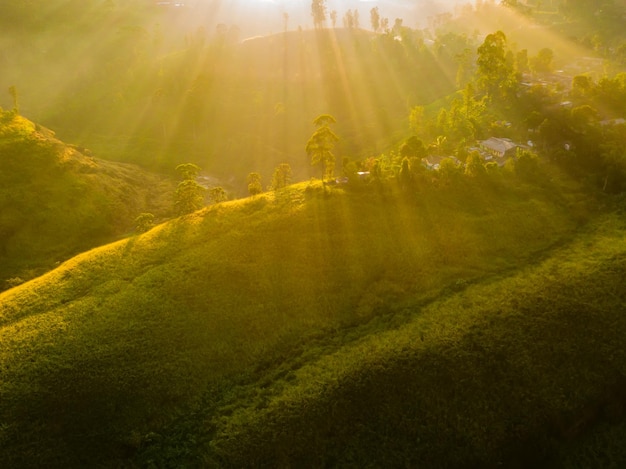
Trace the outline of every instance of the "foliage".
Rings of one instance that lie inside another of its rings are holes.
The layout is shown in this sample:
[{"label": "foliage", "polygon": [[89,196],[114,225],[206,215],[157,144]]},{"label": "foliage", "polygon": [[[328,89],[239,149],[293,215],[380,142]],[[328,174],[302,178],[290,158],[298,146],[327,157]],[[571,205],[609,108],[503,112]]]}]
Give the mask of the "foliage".
[{"label": "foliage", "polygon": [[425,148],[423,142],[415,136],[411,136],[403,143],[400,149],[400,153],[402,156],[410,158],[413,157],[419,158],[425,156]]},{"label": "foliage", "polygon": [[[566,94],[540,85],[517,89],[518,72],[550,72],[555,55],[546,47],[530,60],[526,48],[514,56],[502,31],[490,34],[476,51],[476,90],[470,80],[474,65],[473,36],[437,30],[432,48],[398,19],[390,32],[387,18],[378,18],[384,36],[358,31],[358,9],[343,17],[349,30],[325,35],[326,1],[313,0],[314,43],[300,30],[297,43],[269,38],[238,44],[223,25],[210,41],[202,29],[187,36],[185,49],[167,49],[142,26],[121,27],[115,43],[101,43],[93,53],[94,68],[62,65],[81,74],[49,118],[80,135],[110,135],[139,116],[115,145],[168,166],[182,153],[197,161],[219,154],[272,154],[271,165],[300,145],[309,132],[291,110],[326,104],[343,124],[342,154],[379,156],[362,161],[342,159],[348,185],[291,184],[291,168],[286,162],[275,168],[271,185],[278,193],[263,194],[259,173],[248,174],[248,200],[226,202],[223,187],[208,193],[215,206],[69,260],[41,278],[28,264],[7,272],[10,291],[0,295],[0,465],[8,467],[422,467],[540,467],[574,462],[582,467],[623,462],[624,425],[605,430],[607,417],[623,419],[624,333],[624,213],[600,213],[620,201],[579,188],[577,180],[591,181],[608,193],[626,190],[625,126],[600,122],[600,118],[624,115],[626,74],[574,80],[571,109],[558,105]],[[156,193],[141,187],[157,184],[136,169],[99,161],[50,138],[50,133],[18,116],[17,90],[13,88],[14,111],[0,114],[0,269],[17,259],[45,259],[48,264],[123,233],[134,220],[148,229],[154,220],[136,200]],[[491,135],[536,140],[542,154],[520,150],[503,171],[466,148]],[[312,163],[322,165],[322,182],[334,174],[335,118],[327,113],[314,120],[317,129],[305,146]],[[195,182],[201,168],[188,162],[175,167],[183,179],[175,193],[178,213],[190,213],[204,205],[204,189]],[[37,32],[42,2],[0,4],[0,22],[32,13],[28,24]],[[451,158],[441,160],[438,171],[425,170],[421,157],[454,155],[466,162],[464,168]],[[67,9],[50,9],[50,23],[64,11],[64,32],[80,2],[68,2]],[[93,14],[102,25],[140,22],[140,17],[119,13],[118,19]],[[409,107],[412,136],[406,139],[398,116]],[[466,89],[437,102],[451,89],[454,73]],[[548,155],[577,179],[568,179],[546,161]],[[51,48],[40,67],[63,55]],[[373,181],[359,181],[357,170],[370,170]],[[239,169],[248,167],[242,159],[224,157]],[[606,21],[606,6],[589,21]],[[80,117],[85,110],[96,115],[90,124]],[[8,47],[3,63],[20,54]],[[77,38],[70,34],[57,49]]]},{"label": "foliage", "polygon": [[534,153],[528,150],[522,149],[518,149],[516,154],[515,165],[515,171],[521,176],[525,178],[532,178],[537,176],[540,171],[538,161],[538,156]]},{"label": "foliage", "polygon": [[553,69],[553,62],[554,54],[551,48],[543,48],[538,52],[537,56],[530,59],[530,68],[536,73],[550,73]]},{"label": "foliage", "polygon": [[150,230],[154,226],[155,216],[151,213],[141,213],[135,220],[135,231],[138,233],[144,233]]},{"label": "foliage", "polygon": [[333,174],[335,165],[335,157],[332,151],[335,145],[339,140],[336,134],[330,129],[330,125],[336,123],[335,117],[327,114],[322,114],[316,118],[313,122],[317,128],[308,141],[305,148],[307,153],[311,158],[311,164],[316,165],[320,164],[322,167],[322,181],[326,178],[331,178]]},{"label": "foliage", "polygon": [[326,0],[312,0],[311,5],[311,14],[313,18],[314,25],[316,28],[320,28],[325,24],[326,20],[327,11]]},{"label": "foliage", "polygon": [[439,173],[440,179],[446,183],[452,183],[456,181],[462,173],[462,168],[451,158],[444,158],[440,164]]},{"label": "foliage", "polygon": [[480,177],[486,174],[486,170],[484,164],[484,160],[480,154],[480,153],[476,151],[471,151],[468,156],[465,163],[465,175],[471,177],[475,178]]},{"label": "foliage", "polygon": [[188,180],[196,180],[201,170],[201,168],[196,165],[192,163],[185,163],[177,166],[176,171],[180,174],[183,181]]},{"label": "foliage", "polygon": [[209,190],[209,198],[213,204],[216,204],[227,200],[227,195],[225,191],[221,186],[216,186],[218,187],[214,187]]},{"label": "foliage", "polygon": [[[402,311],[410,318],[406,324],[383,331],[372,328],[339,350],[318,351],[317,360],[286,365],[282,371],[289,374],[255,402],[252,388],[248,390],[248,407],[227,407],[215,422],[218,428],[210,449],[223,461],[235,466],[251,462],[260,466],[307,461],[320,465],[396,467],[403,466],[454,467],[503,465],[509,467],[559,466],[576,442],[585,439],[597,424],[605,431],[610,420],[618,419],[623,401],[623,367],[612,360],[610,365],[599,366],[599,343],[623,358],[624,351],[619,332],[606,330],[617,319],[620,329],[626,326],[617,306],[624,298],[623,292],[616,298],[595,295],[588,290],[618,285],[623,266],[610,256],[624,249],[611,244],[620,236],[603,226],[593,236],[585,235],[571,246],[534,266],[497,281],[463,288],[461,292],[423,307],[409,302]],[[603,454],[603,465],[623,461],[623,425],[600,447],[613,450]],[[587,451],[579,467],[594,467],[594,444]],[[603,260],[593,260],[586,243],[602,251]]]},{"label": "foliage", "polygon": [[261,174],[254,172],[248,174],[247,179],[247,183],[248,193],[252,196],[257,195],[263,192],[263,189],[261,179]]},{"label": "foliage", "polygon": [[176,170],[181,176],[182,180],[178,185],[174,197],[174,203],[176,211],[179,215],[189,214],[203,207],[205,203],[204,196],[206,188],[199,184],[196,180],[201,169],[197,165],[190,163],[185,163],[177,166]]},{"label": "foliage", "polygon": [[284,188],[290,184],[292,177],[292,173],[291,166],[287,163],[280,163],[275,169],[272,179],[271,186],[270,186],[272,190],[278,190]]},{"label": "foliage", "polygon": [[95,249],[67,262],[45,276],[0,295],[1,439],[0,465],[18,469],[36,462],[44,467],[212,466],[345,465],[395,467],[402,461],[447,467],[473,459],[482,468],[494,461],[516,461],[508,451],[554,421],[568,420],[569,410],[598,394],[611,375],[611,366],[599,368],[598,363],[624,363],[620,288],[623,227],[618,217],[609,217],[610,224],[582,232],[572,251],[564,245],[579,224],[597,210],[591,198],[568,180],[560,187],[480,184],[422,188],[418,199],[396,194],[397,185],[383,182],[370,191],[352,191],[341,185],[323,191],[320,183],[289,186],[278,199],[272,193],[219,205],[160,225],[145,234]]},{"label": "foliage", "polygon": [[494,33],[487,35],[484,41],[477,49],[477,83],[478,89],[486,94],[490,98],[499,102],[511,97],[515,90],[515,74],[513,68],[513,64],[507,59],[507,43],[506,36],[501,30]]},{"label": "foliage", "polygon": [[52,268],[59,262],[80,252],[110,241],[133,230],[138,213],[149,211],[162,218],[171,217],[173,184],[162,176],[150,173],[135,166],[107,161],[89,156],[89,150],[73,145],[67,145],[55,138],[54,132],[35,124],[14,111],[0,111],[0,290],[7,279],[18,278],[29,280]]},{"label": "foliage", "polygon": [[180,215],[189,214],[203,207],[204,205],[204,196],[205,188],[192,179],[185,179],[178,184],[175,194],[175,204],[176,212]]},{"label": "foliage", "polygon": [[380,30],[381,26],[381,22],[380,11],[378,6],[377,6],[370,9],[370,20],[371,26],[373,31],[377,32]]}]

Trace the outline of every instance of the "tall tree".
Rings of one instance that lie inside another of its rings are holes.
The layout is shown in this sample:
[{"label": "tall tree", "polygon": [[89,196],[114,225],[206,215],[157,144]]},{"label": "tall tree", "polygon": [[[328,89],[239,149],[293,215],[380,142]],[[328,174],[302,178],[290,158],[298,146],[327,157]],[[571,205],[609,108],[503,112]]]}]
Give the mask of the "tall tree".
[{"label": "tall tree", "polygon": [[15,85],[11,85],[8,89],[10,95],[11,95],[13,102],[13,109],[16,113],[20,113],[19,112],[18,91]]},{"label": "tall tree", "polygon": [[507,42],[505,34],[501,31],[487,35],[483,43],[477,48],[477,87],[492,99],[504,99],[509,96],[514,87],[514,72],[513,65],[507,59]]},{"label": "tall tree", "polygon": [[281,189],[285,187],[290,184],[292,176],[292,171],[290,165],[287,163],[280,163],[275,169],[272,180],[271,187],[272,190],[276,190]]},{"label": "tall tree", "polygon": [[345,14],[343,20],[344,28],[349,29],[355,28],[354,27],[355,23],[354,21],[354,17],[353,13],[351,9],[349,9]]},{"label": "tall tree", "polygon": [[312,15],[315,28],[322,28],[326,20],[327,9],[326,4],[326,0],[312,0],[311,7],[311,15]]},{"label": "tall tree", "polygon": [[248,174],[247,181],[247,186],[249,194],[252,196],[259,194],[263,191],[261,180],[261,176],[258,172],[253,172]]},{"label": "tall tree", "polygon": [[329,15],[331,20],[332,26],[334,28],[336,27],[337,17],[337,12],[336,10],[332,10]]},{"label": "tall tree", "polygon": [[370,18],[372,29],[377,33],[380,29],[380,19],[379,7],[377,6],[370,10]]},{"label": "tall tree", "polygon": [[194,164],[190,163],[186,163],[177,166],[176,170],[181,174],[182,180],[179,184],[175,193],[175,204],[177,211],[180,215],[191,213],[201,208],[204,204],[204,196],[205,188],[198,184],[196,181],[200,168]]},{"label": "tall tree", "polygon": [[335,157],[332,151],[335,145],[339,140],[338,136],[331,130],[330,125],[336,123],[336,119],[332,115],[326,114],[322,114],[315,119],[313,123],[317,128],[308,141],[306,145],[306,152],[311,158],[311,165],[322,164],[322,182],[327,177],[332,177],[335,165]]}]

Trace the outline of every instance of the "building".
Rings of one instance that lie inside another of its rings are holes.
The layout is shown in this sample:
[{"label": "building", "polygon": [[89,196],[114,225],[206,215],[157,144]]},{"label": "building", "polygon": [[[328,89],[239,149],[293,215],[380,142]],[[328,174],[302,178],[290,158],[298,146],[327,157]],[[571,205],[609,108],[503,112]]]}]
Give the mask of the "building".
[{"label": "building", "polygon": [[514,156],[518,148],[525,148],[525,146],[514,142],[511,139],[505,138],[492,137],[486,140],[479,141],[479,148],[492,157],[499,158],[503,158],[506,156]]}]

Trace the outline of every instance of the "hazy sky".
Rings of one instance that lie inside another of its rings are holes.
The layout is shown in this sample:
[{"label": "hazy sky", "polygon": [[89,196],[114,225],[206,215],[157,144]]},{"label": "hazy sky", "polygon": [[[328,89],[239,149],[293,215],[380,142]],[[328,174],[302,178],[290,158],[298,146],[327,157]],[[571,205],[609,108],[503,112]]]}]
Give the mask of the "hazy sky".
[{"label": "hazy sky", "polygon": [[[284,12],[289,15],[288,25],[289,29],[297,29],[299,25],[306,29],[313,26],[311,15],[311,0],[197,0],[198,4],[202,4],[208,7],[212,12],[211,19],[217,22],[222,22],[228,24],[235,24],[240,27],[244,35],[275,33],[283,30],[284,24]],[[413,27],[423,27],[427,25],[428,18],[444,11],[452,11],[456,3],[469,3],[469,0],[327,0],[328,11],[336,10],[338,15],[337,25],[342,27],[342,19],[347,10],[359,10],[361,28],[370,28],[370,11],[373,7],[378,6],[381,16],[389,18],[389,23],[393,24],[395,18],[402,18],[405,25]]]}]

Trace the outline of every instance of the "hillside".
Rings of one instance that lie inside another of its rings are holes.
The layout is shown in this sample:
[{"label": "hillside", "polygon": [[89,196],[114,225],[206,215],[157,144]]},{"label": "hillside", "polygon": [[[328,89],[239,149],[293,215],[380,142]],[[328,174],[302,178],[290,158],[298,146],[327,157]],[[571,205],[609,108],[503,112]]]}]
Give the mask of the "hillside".
[{"label": "hillside", "polygon": [[146,35],[137,36],[134,47],[142,50],[139,58],[116,52],[103,67],[128,70],[104,79],[98,67],[90,71],[98,77],[81,84],[81,93],[68,97],[70,112],[63,106],[42,109],[42,121],[70,139],[85,142],[97,152],[115,155],[113,159],[136,163],[149,168],[168,168],[189,160],[220,176],[233,176],[242,182],[250,170],[269,175],[278,163],[289,162],[298,180],[311,177],[304,146],[313,130],[309,117],[328,112],[336,117],[341,140],[337,155],[355,158],[376,155],[406,136],[408,131],[407,114],[412,104],[431,102],[454,91],[455,64],[453,57],[442,61],[423,47],[420,34],[403,44],[389,36],[360,30],[337,29],[318,31],[290,31],[237,42],[226,33],[222,36],[208,36],[205,30],[189,33],[188,46],[160,55],[153,51]]},{"label": "hillside", "polygon": [[[525,52],[530,60],[548,45],[554,55],[554,70],[565,70],[565,83],[578,73],[589,73],[597,79],[612,70],[597,60],[591,69],[579,69],[578,59],[601,52],[590,49],[592,38],[603,34],[602,27],[585,25],[586,41],[574,34],[556,32],[570,22],[558,13],[549,25],[540,26],[529,17],[487,1],[457,9],[454,14],[434,16],[428,29],[397,28],[393,17],[386,33],[372,31],[363,5],[360,27],[342,28],[341,17],[336,27],[321,30],[299,29],[294,17],[279,28],[266,28],[263,36],[251,38],[236,22],[261,22],[254,9],[220,2],[201,11],[156,7],[153,2],[54,1],[31,2],[27,5],[0,6],[5,13],[0,22],[12,17],[21,28],[8,25],[0,34],[0,60],[6,85],[16,84],[22,112],[55,131],[63,139],[92,149],[96,155],[165,171],[183,162],[194,162],[215,176],[230,179],[245,192],[245,176],[254,170],[268,179],[278,163],[290,163],[296,179],[305,180],[312,174],[303,148],[312,132],[311,117],[327,112],[337,118],[337,157],[357,160],[389,151],[410,135],[408,116],[414,105],[440,109],[441,99],[464,87],[474,70],[475,53],[484,37],[500,29],[507,33],[512,54]],[[0,94],[0,105],[10,106],[10,96]],[[272,21],[282,21],[276,4],[276,16]],[[500,116],[499,120],[511,120],[511,116]],[[432,135],[427,145],[439,135]]]},{"label": "hillside", "polygon": [[92,156],[88,150],[64,143],[56,139],[53,132],[37,125],[14,112],[0,110],[0,290],[5,289],[5,280],[12,279],[11,285],[32,278],[62,261],[86,249],[108,242],[133,229],[133,221],[140,212],[153,212],[159,219],[172,213],[173,184],[163,177],[150,173],[132,165],[111,162]]},{"label": "hillside", "polygon": [[[447,468],[469,460],[484,468],[501,460],[517,462],[530,458],[558,457],[566,436],[578,437],[603,419],[598,405],[621,406],[609,392],[624,374],[623,269],[625,227],[619,216],[597,214],[599,205],[579,188],[553,174],[552,182],[536,187],[511,179],[421,190],[413,198],[395,191],[393,185],[352,185],[330,189],[307,183],[248,199],[219,204],[158,226],[146,233],[83,253],[43,276],[0,295],[0,465],[8,467],[117,467],[134,464],[148,467],[219,466],[417,465],[421,460]],[[614,443],[621,433],[607,433],[599,441]],[[591,416],[578,423],[586,405],[592,406]]]}]

